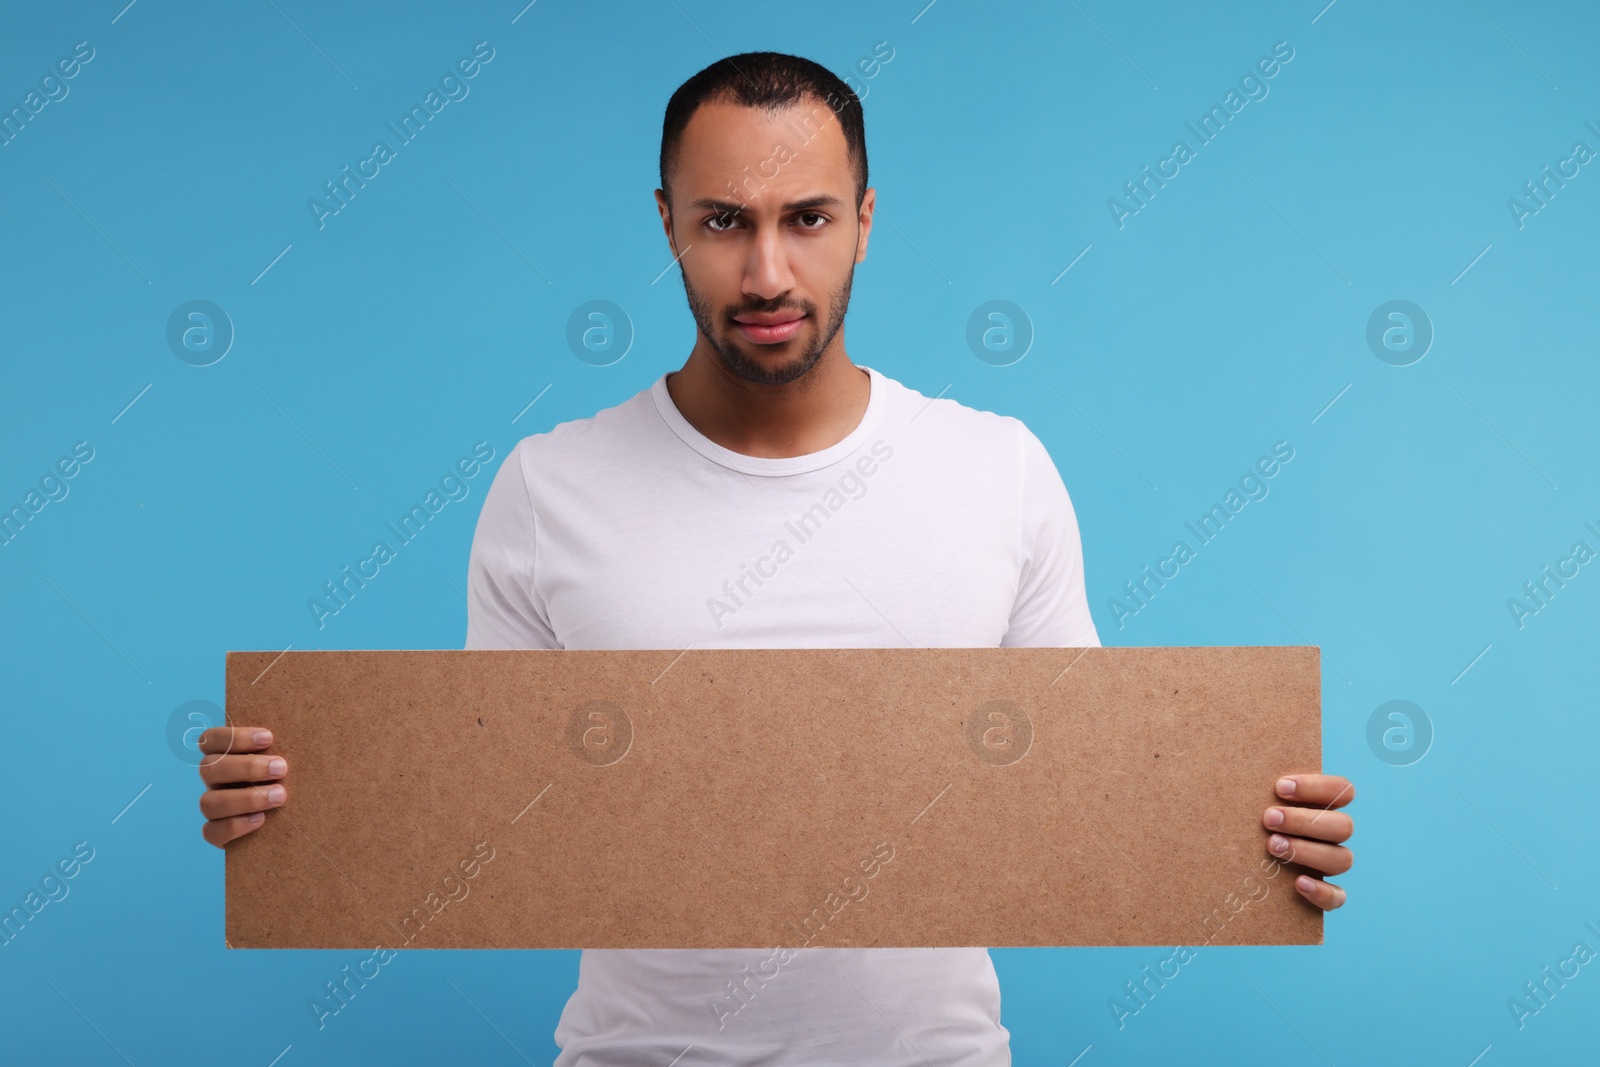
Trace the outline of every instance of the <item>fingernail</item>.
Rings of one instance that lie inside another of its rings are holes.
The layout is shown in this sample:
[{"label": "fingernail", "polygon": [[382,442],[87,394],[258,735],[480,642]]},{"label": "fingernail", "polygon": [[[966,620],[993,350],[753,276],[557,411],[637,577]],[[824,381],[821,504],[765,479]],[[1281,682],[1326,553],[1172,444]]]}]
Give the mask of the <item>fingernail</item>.
[{"label": "fingernail", "polygon": [[275,785],[270,787],[266,790],[266,794],[268,801],[275,804],[280,803],[284,800],[286,793],[285,788],[280,785]]},{"label": "fingernail", "polygon": [[1281,778],[1277,783],[1277,790],[1280,795],[1287,797],[1294,794],[1296,787],[1296,782],[1290,778]]},{"label": "fingernail", "polygon": [[269,730],[259,729],[254,732],[253,737],[254,743],[258,746],[266,746],[270,744],[272,740],[272,735]]},{"label": "fingernail", "polygon": [[1303,893],[1309,893],[1313,887],[1313,880],[1307,876],[1302,876],[1297,879],[1296,884],[1297,889]]},{"label": "fingernail", "polygon": [[281,758],[274,758],[269,761],[268,768],[268,773],[273,776],[278,776],[283,775],[286,771],[286,761]]},{"label": "fingernail", "polygon": [[1272,852],[1281,854],[1287,850],[1288,846],[1288,842],[1286,838],[1280,835],[1273,834],[1269,839],[1269,847]]},{"label": "fingernail", "polygon": [[1284,815],[1281,809],[1275,808],[1269,808],[1265,814],[1265,821],[1268,826],[1280,826],[1284,821]]},{"label": "fingernail", "polygon": [[264,813],[260,812],[256,812],[248,815],[246,820],[248,824],[259,824],[264,818]]}]

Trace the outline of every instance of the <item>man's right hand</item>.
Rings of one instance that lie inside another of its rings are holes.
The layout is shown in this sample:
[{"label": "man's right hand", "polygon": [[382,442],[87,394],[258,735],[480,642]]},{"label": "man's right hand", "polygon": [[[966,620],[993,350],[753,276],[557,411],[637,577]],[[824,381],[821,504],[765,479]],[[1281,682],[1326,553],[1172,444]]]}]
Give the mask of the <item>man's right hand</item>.
[{"label": "man's right hand", "polygon": [[271,731],[250,727],[213,727],[203,732],[198,739],[198,748],[204,755],[199,765],[199,773],[207,788],[200,798],[199,805],[207,820],[202,827],[202,837],[220,849],[230,841],[256,829],[264,823],[265,811],[282,803],[286,797],[286,787],[280,784],[288,769],[283,757],[258,754],[272,743]]}]

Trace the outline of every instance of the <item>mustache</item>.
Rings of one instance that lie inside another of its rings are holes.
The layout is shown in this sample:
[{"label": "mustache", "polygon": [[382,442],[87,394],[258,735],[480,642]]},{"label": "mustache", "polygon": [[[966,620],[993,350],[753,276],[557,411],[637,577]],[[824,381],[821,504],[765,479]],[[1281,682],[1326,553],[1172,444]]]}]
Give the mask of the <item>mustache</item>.
[{"label": "mustache", "polygon": [[791,312],[804,315],[813,314],[814,307],[808,305],[778,304],[769,306],[763,305],[733,308],[727,313],[730,319],[743,315],[772,314]]}]

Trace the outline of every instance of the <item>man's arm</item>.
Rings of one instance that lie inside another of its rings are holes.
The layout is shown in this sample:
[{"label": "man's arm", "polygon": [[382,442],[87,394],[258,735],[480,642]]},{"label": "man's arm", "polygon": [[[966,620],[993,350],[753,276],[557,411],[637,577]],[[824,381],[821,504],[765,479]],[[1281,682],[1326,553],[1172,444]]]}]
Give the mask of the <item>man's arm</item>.
[{"label": "man's arm", "polygon": [[[1075,513],[1063,483],[1042,442],[1019,422],[1022,454],[1022,575],[1009,629],[1002,647],[1097,647],[1101,645],[1088,609],[1081,544]],[[1354,834],[1351,816],[1336,810],[1354,799],[1354,787],[1346,777],[1320,774],[1290,774],[1274,783],[1274,793],[1286,801],[1263,811],[1266,850],[1276,860],[1298,863],[1325,874],[1341,875],[1353,866],[1352,850],[1340,844]],[[1304,898],[1325,911],[1340,907],[1346,900],[1346,889],[1321,878],[1301,874],[1294,886]]]},{"label": "man's arm", "polygon": [[1075,511],[1066,488],[1044,444],[1018,420],[1018,445],[1021,455],[1020,494],[1022,570],[1009,628],[1002,641],[1002,647],[1100,647],[1100,641],[1088,607],[1080,533]]},{"label": "man's arm", "polygon": [[534,587],[533,578],[537,554],[537,524],[522,462],[522,447],[519,442],[505,458],[490,485],[476,525],[469,558],[467,582],[468,619],[465,649],[560,648],[559,644]]},{"label": "man's arm", "polygon": [[[520,444],[505,459],[490,486],[476,528],[469,560],[467,649],[552,648],[560,647],[533,589],[532,577],[537,545],[536,524],[523,471]],[[270,730],[223,726],[203,731],[197,742],[203,756],[197,768],[206,787],[198,803],[206,820],[202,827],[202,838],[219,848],[264,824],[265,812],[286,801],[286,760],[264,752],[275,740]]]}]

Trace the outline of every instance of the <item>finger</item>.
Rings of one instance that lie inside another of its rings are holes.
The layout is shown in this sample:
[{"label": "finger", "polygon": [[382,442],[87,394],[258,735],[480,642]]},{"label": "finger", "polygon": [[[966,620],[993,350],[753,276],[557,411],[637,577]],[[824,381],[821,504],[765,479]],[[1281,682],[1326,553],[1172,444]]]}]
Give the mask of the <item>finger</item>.
[{"label": "finger", "polygon": [[241,782],[254,782],[281,778],[286,774],[287,764],[282,756],[228,754],[204,756],[199,766],[199,772],[202,779],[208,786]]},{"label": "finger", "polygon": [[1346,873],[1353,865],[1353,852],[1343,846],[1319,843],[1302,838],[1275,833],[1268,836],[1266,850],[1281,861],[1298,863],[1312,868],[1322,873],[1336,875]]},{"label": "finger", "polygon": [[1353,833],[1353,820],[1344,813],[1318,808],[1307,808],[1284,804],[1265,809],[1261,823],[1266,827],[1290,835],[1336,842],[1347,840]]},{"label": "finger", "polygon": [[202,826],[202,836],[209,843],[220,848],[229,842],[258,828],[264,822],[265,814],[258,812],[207,822]]},{"label": "finger", "polygon": [[1331,808],[1341,807],[1353,800],[1355,795],[1353,785],[1345,777],[1319,774],[1291,774],[1279,779],[1275,787],[1278,796],[1306,805],[1319,805]]},{"label": "finger", "polygon": [[271,731],[264,728],[219,726],[210,728],[202,732],[197,739],[197,746],[202,753],[247,753],[261,750],[269,747],[273,739]]},{"label": "finger", "polygon": [[1310,876],[1303,875],[1296,878],[1295,887],[1306,899],[1324,910],[1331,910],[1344,904],[1346,897],[1345,890],[1341,887]]},{"label": "finger", "polygon": [[253,785],[237,788],[221,788],[208,790],[199,797],[199,808],[208,820],[213,820],[265,810],[283,803],[286,798],[286,787],[280,784],[264,786]]}]

